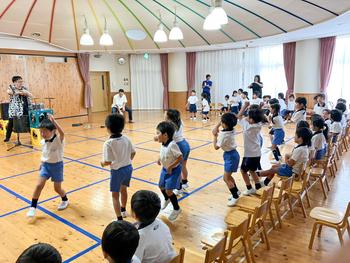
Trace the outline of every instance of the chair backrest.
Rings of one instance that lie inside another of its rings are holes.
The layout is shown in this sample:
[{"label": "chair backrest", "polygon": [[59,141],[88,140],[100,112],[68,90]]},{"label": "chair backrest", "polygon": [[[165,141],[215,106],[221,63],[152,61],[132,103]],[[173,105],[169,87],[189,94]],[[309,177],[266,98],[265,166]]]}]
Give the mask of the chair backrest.
[{"label": "chair backrest", "polygon": [[184,261],[185,248],[183,247],[181,248],[180,249],[179,254],[172,259],[169,263],[183,263]]},{"label": "chair backrest", "polygon": [[345,227],[348,221],[348,217],[350,217],[350,202],[348,202],[347,208],[345,213],[344,216],[343,220],[342,221],[342,227]]},{"label": "chair backrest", "polygon": [[293,179],[294,181],[294,175],[292,175],[292,176],[286,179],[284,179],[281,181],[281,185],[279,190],[278,203],[280,204],[282,201],[285,193],[290,194],[292,189]]},{"label": "chair backrest", "polygon": [[302,191],[303,191],[308,188],[308,183],[310,179],[311,169],[311,167],[307,167],[303,173],[302,176],[303,183],[302,184]]},{"label": "chair backrest", "polygon": [[264,221],[268,213],[268,201],[265,201],[264,203],[259,206],[255,208],[253,215],[251,226],[251,230],[254,231],[256,223],[260,221]]},{"label": "chair backrest", "polygon": [[232,226],[228,227],[228,229],[230,232],[229,238],[227,251],[226,253],[227,255],[231,254],[233,248],[233,244],[236,239],[241,238],[244,240],[247,238],[248,234],[249,223],[251,218],[251,214],[248,214],[248,218],[242,222],[237,226]]},{"label": "chair backrest", "polygon": [[217,262],[221,263],[224,261],[226,245],[228,233],[229,232],[225,231],[224,236],[215,246],[211,248],[206,250],[206,253],[204,263],[210,263]]}]

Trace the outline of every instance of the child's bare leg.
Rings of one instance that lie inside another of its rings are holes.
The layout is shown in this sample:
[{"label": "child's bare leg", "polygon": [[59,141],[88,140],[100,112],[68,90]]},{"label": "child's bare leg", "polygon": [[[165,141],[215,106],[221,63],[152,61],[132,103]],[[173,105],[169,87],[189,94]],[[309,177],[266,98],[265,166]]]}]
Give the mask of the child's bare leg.
[{"label": "child's bare leg", "polygon": [[32,198],[38,200],[40,196],[41,192],[44,187],[47,180],[46,178],[40,176],[39,178],[33,194]]},{"label": "child's bare leg", "polygon": [[238,199],[239,197],[238,193],[238,189],[235,183],[235,181],[233,177],[231,172],[224,172],[224,178],[223,178],[231,193],[233,197],[233,198]]},{"label": "child's bare leg", "polygon": [[63,197],[66,196],[66,192],[62,189],[62,183],[60,182],[54,182],[54,188],[55,192],[59,194],[61,196],[59,197]]},{"label": "child's bare leg", "polygon": [[112,192],[112,197],[114,210],[116,215],[118,219],[122,219],[121,212],[121,210],[119,198],[119,192]]},{"label": "child's bare leg", "polygon": [[186,164],[187,166],[187,160],[183,160],[182,165],[182,180],[187,180],[188,176],[188,172],[187,168]]},{"label": "child's bare leg", "polygon": [[121,195],[120,199],[121,203],[121,208],[125,209],[126,207],[128,195],[127,192],[127,187],[123,185],[122,185],[120,189],[120,193]]}]

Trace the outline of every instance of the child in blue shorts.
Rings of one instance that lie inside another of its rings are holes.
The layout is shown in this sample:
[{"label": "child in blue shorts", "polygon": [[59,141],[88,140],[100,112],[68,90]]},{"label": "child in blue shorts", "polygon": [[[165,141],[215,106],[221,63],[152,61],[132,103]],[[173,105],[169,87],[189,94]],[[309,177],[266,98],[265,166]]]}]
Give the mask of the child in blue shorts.
[{"label": "child in blue shorts", "polygon": [[312,117],[312,125],[314,133],[313,133],[311,141],[311,147],[310,152],[311,152],[310,156],[313,163],[322,159],[323,159],[327,152],[328,131],[328,127],[324,120],[322,116],[315,113]]},{"label": "child in blue shorts", "polygon": [[[63,147],[64,133],[61,127],[56,121],[52,115],[49,115],[47,119],[45,119],[40,123],[39,127],[41,136],[44,139],[41,141],[42,147],[42,153],[40,171],[40,175],[38,183],[34,191],[32,199],[31,206],[27,214],[28,217],[33,217],[35,216],[38,200],[47,180],[51,178],[54,183],[54,189],[61,197],[62,201],[58,207],[58,210],[63,210],[67,208],[68,204],[68,199],[65,192],[62,188],[63,176]],[[56,133],[57,129],[59,136],[59,138]]]},{"label": "child in blue shorts", "polygon": [[[235,115],[231,113],[226,113],[222,115],[221,120],[215,127],[212,132],[214,136],[213,143],[215,149],[217,150],[221,148],[224,152],[223,156],[224,162],[224,180],[230,191],[232,195],[229,199],[227,206],[234,206],[239,198],[239,191],[235,182],[234,178],[232,177],[232,173],[237,172],[238,166],[239,166],[240,156],[236,149],[237,146],[235,140],[235,132],[234,128],[237,123],[237,119]],[[223,129],[219,131],[220,125]]]},{"label": "child in blue shorts", "polygon": [[276,173],[280,176],[291,177],[294,173],[297,177],[302,175],[305,166],[308,161],[309,157],[309,148],[311,145],[312,131],[308,128],[305,127],[301,128],[297,128],[294,139],[295,143],[298,145],[293,149],[292,154],[285,154],[285,164],[278,164],[274,165],[268,170],[257,172],[258,176],[262,177],[266,177],[263,183],[266,187],[272,179]]},{"label": "child in blue shorts", "polygon": [[[125,122],[123,115],[117,113],[115,114],[110,114],[105,121],[105,125],[108,131],[111,135],[109,139],[103,144],[103,160],[100,165],[103,167],[109,165],[111,169],[110,190],[112,192],[113,206],[118,220],[123,220],[123,218],[127,217],[126,207],[127,201],[127,187],[129,187],[133,169],[132,165],[132,161],[136,153],[135,149],[129,138],[123,135],[122,132],[124,128]],[[122,200],[120,204],[119,198]]]},{"label": "child in blue shorts", "polygon": [[275,103],[270,105],[271,113],[271,115],[269,116],[272,128],[271,129],[270,133],[272,136],[272,152],[276,162],[278,162],[282,159],[280,149],[279,151],[278,145],[282,145],[284,141],[285,136],[284,127],[284,121],[281,115],[280,114],[280,109],[281,107],[279,103]]},{"label": "child in blue shorts", "polygon": [[[175,109],[168,109],[165,114],[165,120],[170,122],[173,123],[176,129],[174,134],[173,139],[179,147],[180,150],[182,154],[182,166],[181,181],[180,188],[174,190],[174,194],[181,193],[182,188],[184,190],[189,187],[188,182],[188,177],[187,162],[190,152],[190,146],[186,139],[184,138],[183,134],[183,130],[184,126],[182,120],[181,121],[181,116],[179,111]],[[176,191],[176,190],[180,190],[181,191]]]},{"label": "child in blue shorts", "polygon": [[182,154],[179,147],[173,139],[175,131],[175,126],[170,122],[164,121],[159,123],[157,127],[157,141],[162,144],[160,151],[160,157],[158,160],[158,165],[162,165],[159,183],[159,187],[163,195],[165,200],[162,205],[162,209],[165,209],[171,201],[173,206],[173,210],[168,218],[171,221],[175,220],[181,212],[176,195],[173,192],[173,190],[178,188],[180,184],[182,166],[181,163],[183,159]]},{"label": "child in blue shorts", "polygon": [[196,120],[197,106],[198,99],[196,95],[196,91],[194,90],[191,91],[191,96],[189,96],[187,104],[188,109],[190,113],[190,119],[192,120]]}]

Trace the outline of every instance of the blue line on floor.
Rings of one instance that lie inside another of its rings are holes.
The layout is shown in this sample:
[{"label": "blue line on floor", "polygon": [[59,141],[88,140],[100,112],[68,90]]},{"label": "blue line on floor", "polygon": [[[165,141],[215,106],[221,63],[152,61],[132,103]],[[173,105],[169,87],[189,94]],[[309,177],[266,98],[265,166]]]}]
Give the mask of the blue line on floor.
[{"label": "blue line on floor", "polygon": [[0,156],[0,158],[5,158],[10,157],[17,156],[30,153],[35,152],[34,150],[30,150],[32,151],[28,151],[20,153],[3,156]]},{"label": "blue line on floor", "polygon": [[[100,238],[94,235],[79,227],[63,218],[40,206],[39,206],[36,208],[42,211],[52,217],[64,224],[72,228],[78,232],[84,235],[97,242],[100,242]],[[21,195],[4,186],[0,184],[0,188],[1,188],[12,195],[21,200],[29,204],[31,203],[30,201]]]},{"label": "blue line on floor", "polygon": [[63,263],[67,263],[71,262],[87,253],[99,246],[102,244],[99,242],[91,246],[86,249],[81,251],[75,255],[63,261]]},{"label": "blue line on floor", "polygon": [[16,210],[11,211],[4,214],[0,215],[0,218],[5,217],[10,215],[21,211],[26,209],[30,207],[29,205],[24,207],[23,207]]},{"label": "blue line on floor", "polygon": [[189,159],[202,162],[213,164],[222,166],[225,164],[216,162],[204,160],[192,157],[189,157]]}]

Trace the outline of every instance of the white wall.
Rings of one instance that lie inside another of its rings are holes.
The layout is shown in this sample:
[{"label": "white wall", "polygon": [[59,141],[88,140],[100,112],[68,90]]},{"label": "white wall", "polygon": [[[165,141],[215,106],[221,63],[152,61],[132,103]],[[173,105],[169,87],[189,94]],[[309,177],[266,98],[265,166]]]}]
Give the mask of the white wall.
[{"label": "white wall", "polygon": [[[90,56],[90,71],[104,71],[109,72],[110,76],[111,92],[117,92],[122,87],[126,92],[130,91],[130,78],[129,63],[129,59],[128,55],[123,55],[103,53],[102,52],[101,57],[97,58],[92,53]],[[126,63],[123,65],[119,65],[117,60],[121,56],[126,59]],[[127,81],[123,79],[129,79]]]},{"label": "white wall", "polygon": [[169,91],[172,92],[182,92],[187,91],[186,67],[186,53],[184,52],[180,52],[176,53],[169,53],[168,58],[168,62],[169,84]]},{"label": "white wall", "polygon": [[295,72],[295,78],[294,89],[296,93],[318,93],[320,89],[320,66],[319,68],[320,60],[320,44],[318,39],[313,39],[311,40],[300,41],[296,42],[296,49]]}]

